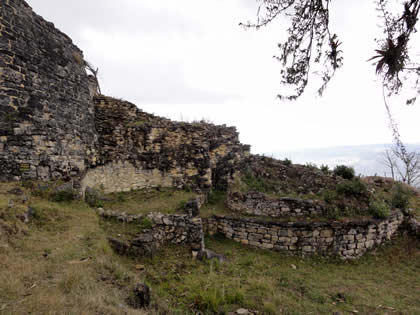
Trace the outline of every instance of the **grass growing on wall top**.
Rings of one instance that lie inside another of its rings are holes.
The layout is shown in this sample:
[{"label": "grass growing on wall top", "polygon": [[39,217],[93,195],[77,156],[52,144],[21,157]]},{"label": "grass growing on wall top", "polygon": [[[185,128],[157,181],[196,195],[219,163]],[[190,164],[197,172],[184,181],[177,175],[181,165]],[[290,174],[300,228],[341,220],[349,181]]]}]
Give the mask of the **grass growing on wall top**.
[{"label": "grass growing on wall top", "polygon": [[183,190],[178,190],[171,188],[153,188],[149,189],[136,190],[129,192],[124,192],[114,193],[106,195],[107,201],[103,201],[102,204],[105,209],[111,209],[115,211],[124,212],[128,214],[146,214],[152,212],[158,212],[167,213],[167,214],[180,212],[183,205],[185,205],[188,200],[192,199],[195,195],[194,193]]}]

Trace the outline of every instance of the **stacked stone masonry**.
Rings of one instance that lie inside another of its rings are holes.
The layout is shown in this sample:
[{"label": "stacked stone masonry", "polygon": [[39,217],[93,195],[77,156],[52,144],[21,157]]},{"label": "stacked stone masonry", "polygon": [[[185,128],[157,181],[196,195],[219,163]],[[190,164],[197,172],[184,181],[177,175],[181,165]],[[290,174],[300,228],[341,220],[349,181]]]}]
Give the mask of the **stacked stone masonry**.
[{"label": "stacked stone masonry", "polygon": [[246,193],[234,192],[229,193],[226,204],[230,210],[240,213],[244,213],[252,215],[274,217],[272,218],[284,217],[311,216],[320,215],[323,210],[323,205],[315,200],[306,200],[286,197],[278,198],[270,197],[260,192],[255,192],[251,191]]},{"label": "stacked stone masonry", "polygon": [[143,112],[130,103],[98,95],[98,87],[93,77],[87,75],[82,52],[72,43],[71,39],[35,13],[24,0],[2,0],[0,8],[0,180],[18,180],[23,178],[52,179],[82,178],[82,186],[103,186],[106,192],[118,191],[157,186],[187,186],[199,190],[205,190],[211,187],[225,187],[235,171],[236,163],[249,153],[249,147],[240,143],[235,128],[202,123],[178,123]]},{"label": "stacked stone masonry", "polygon": [[239,142],[238,135],[235,128],[202,123],[189,123],[175,122],[143,112],[134,105],[128,102],[98,95],[94,98],[95,108],[95,123],[99,138],[99,150],[98,167],[88,171],[82,185],[91,187],[100,186],[107,192],[118,191],[127,191],[140,188],[161,186],[172,187],[189,187],[200,190],[207,190],[211,187],[226,189],[240,161],[249,154],[249,146],[243,145]]},{"label": "stacked stone masonry", "polygon": [[395,211],[388,219],[342,222],[278,222],[249,218],[240,218],[221,216],[214,216],[210,218],[203,219],[204,232],[209,234],[222,233],[227,237],[243,244],[269,250],[282,251],[305,256],[314,254],[331,255],[337,255],[344,259],[358,258],[369,249],[381,244],[392,237],[404,220],[404,215],[399,211]]},{"label": "stacked stone masonry", "polygon": [[94,110],[88,86],[88,77],[86,73],[82,52],[73,44],[71,39],[32,11],[31,7],[24,0],[2,0],[0,7],[0,180],[31,178],[49,179],[54,178],[68,178],[95,164],[97,138],[94,126]]},{"label": "stacked stone masonry", "polygon": [[190,215],[176,214],[171,215],[158,213],[151,213],[146,216],[142,215],[128,215],[124,213],[115,212],[108,210],[99,209],[98,214],[105,219],[115,219],[122,223],[128,224],[137,222],[141,222],[144,218],[148,218],[152,223],[152,228],[141,231],[136,237],[129,241],[124,241],[109,237],[110,245],[120,254],[137,256],[153,254],[159,248],[164,245],[169,243],[176,244],[188,244],[194,252],[199,252],[204,246],[202,221],[200,217],[194,217]]}]

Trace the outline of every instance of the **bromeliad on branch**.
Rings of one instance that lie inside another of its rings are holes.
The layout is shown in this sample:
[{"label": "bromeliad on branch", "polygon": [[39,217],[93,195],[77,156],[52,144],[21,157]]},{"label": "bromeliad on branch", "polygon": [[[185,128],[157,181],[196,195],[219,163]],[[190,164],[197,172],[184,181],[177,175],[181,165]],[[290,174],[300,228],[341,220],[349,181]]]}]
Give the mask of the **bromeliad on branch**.
[{"label": "bromeliad on branch", "polygon": [[[293,87],[294,92],[289,95],[279,95],[280,99],[294,100],[303,94],[309,81],[311,74],[316,73],[321,75],[322,83],[318,90],[321,95],[337,69],[343,65],[343,51],[339,49],[341,44],[336,34],[330,32],[330,10],[329,6],[332,0],[257,0],[259,4],[257,12],[257,20],[254,24],[250,22],[239,24],[247,28],[259,29],[281,16],[289,19],[290,23],[287,29],[288,38],[283,42],[278,44],[281,53],[275,57],[281,64],[282,85]],[[404,82],[408,80],[409,75],[415,75],[415,89],[418,90],[420,74],[420,68],[418,64],[410,60],[409,48],[408,44],[412,34],[416,32],[416,26],[420,9],[420,0],[413,0],[405,1],[402,6],[402,12],[395,14],[388,9],[388,0],[371,0],[376,3],[386,38],[378,41],[380,48],[376,50],[376,55],[369,59],[375,61],[377,74],[383,77],[383,84],[390,94],[398,94]],[[318,63],[322,71],[315,71],[311,69]],[[413,97],[408,104],[413,103]]]}]

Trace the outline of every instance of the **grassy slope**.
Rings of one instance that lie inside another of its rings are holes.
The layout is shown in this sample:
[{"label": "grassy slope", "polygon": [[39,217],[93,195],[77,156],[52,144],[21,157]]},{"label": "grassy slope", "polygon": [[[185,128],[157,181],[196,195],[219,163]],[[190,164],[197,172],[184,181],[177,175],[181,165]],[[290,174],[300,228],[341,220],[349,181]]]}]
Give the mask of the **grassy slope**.
[{"label": "grassy slope", "polygon": [[[73,202],[69,204],[49,202],[41,199],[32,197],[30,203],[36,210],[37,219],[27,227],[26,235],[17,235],[13,242],[0,248],[0,314],[76,314],[144,314],[144,312],[132,310],[126,305],[125,300],[130,294],[129,289],[138,276],[135,270],[124,264],[124,260],[113,254],[108,244],[103,231],[99,228],[98,219],[94,211],[81,202]],[[11,196],[3,194],[7,187],[3,184],[0,188],[0,213],[6,211],[4,204]]]},{"label": "grassy slope", "polygon": [[[56,203],[32,196],[29,202],[36,210],[36,221],[26,226],[13,219],[7,206],[10,198],[19,199],[4,192],[18,184],[0,184],[0,220],[8,220],[11,225],[15,224],[17,233],[9,244],[1,240],[0,253],[0,314],[106,314],[144,314],[128,307],[126,301],[135,282],[144,280],[152,287],[154,299],[163,312],[185,314],[199,310],[204,313],[228,311],[243,307],[261,311],[265,314],[275,314],[330,313],[337,310],[347,312],[357,310],[361,313],[389,313],[420,314],[419,292],[420,252],[419,243],[402,237],[392,246],[387,247],[356,262],[349,263],[292,257],[277,253],[251,249],[221,238],[208,238],[208,247],[227,256],[228,263],[221,265],[214,262],[204,263],[192,260],[188,247],[168,247],[152,258],[122,258],[113,254],[106,240],[106,236],[94,211],[81,202]],[[145,264],[145,272],[136,272],[135,264]],[[171,196],[162,195],[161,202],[171,203]],[[17,201],[15,207],[23,207]],[[298,268],[293,270],[292,264]]]},{"label": "grassy slope", "polygon": [[251,249],[234,242],[223,239],[211,238],[208,242],[208,247],[228,257],[228,262],[224,264],[213,262],[204,263],[192,261],[188,251],[177,248],[170,248],[150,260],[146,260],[147,279],[157,294],[170,301],[181,315],[198,310],[208,314],[235,310],[239,307],[244,307],[267,314],[330,314],[336,310],[347,314],[356,310],[362,314],[420,314],[420,300],[417,295],[420,290],[419,274],[420,270],[420,248],[418,242],[402,237],[393,245],[367,256],[356,262],[345,262],[313,258],[303,259],[284,255],[280,253]]}]

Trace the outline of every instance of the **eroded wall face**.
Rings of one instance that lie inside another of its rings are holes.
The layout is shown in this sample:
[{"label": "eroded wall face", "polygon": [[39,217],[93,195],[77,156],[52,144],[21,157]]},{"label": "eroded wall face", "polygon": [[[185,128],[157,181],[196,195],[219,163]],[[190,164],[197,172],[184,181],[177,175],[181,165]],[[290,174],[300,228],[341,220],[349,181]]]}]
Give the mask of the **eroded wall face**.
[{"label": "eroded wall face", "polygon": [[219,186],[227,185],[240,161],[249,154],[249,146],[242,145],[239,141],[238,134],[234,128],[203,123],[185,123],[175,122],[143,112],[131,103],[102,96],[94,97],[96,130],[99,136],[99,145],[98,166],[94,169],[88,170],[82,185],[91,187],[100,186],[107,192],[161,186],[190,187],[195,189],[206,190],[211,187],[224,188]]},{"label": "eroded wall face", "polygon": [[82,184],[86,186],[103,186],[107,192],[128,190],[153,186],[171,186],[207,189],[211,187],[226,188],[236,166],[249,152],[249,147],[240,143],[235,128],[202,123],[192,124],[175,122],[143,112],[130,103],[98,95],[97,90],[87,76],[82,52],[72,43],[71,39],[35,13],[24,0],[2,0],[0,8],[0,180],[20,179],[24,178],[51,179],[69,178],[73,176],[84,177]]},{"label": "eroded wall face", "polygon": [[87,76],[85,70],[82,52],[73,44],[70,38],[56,29],[52,23],[47,22],[41,17],[35,14],[24,0],[1,0],[0,9],[0,180],[27,178],[49,179],[54,178],[65,178],[77,174],[88,166],[95,163],[96,138],[94,126],[94,110],[90,98]]}]

